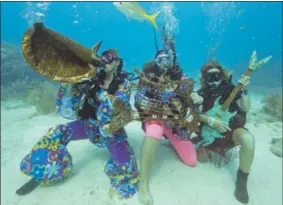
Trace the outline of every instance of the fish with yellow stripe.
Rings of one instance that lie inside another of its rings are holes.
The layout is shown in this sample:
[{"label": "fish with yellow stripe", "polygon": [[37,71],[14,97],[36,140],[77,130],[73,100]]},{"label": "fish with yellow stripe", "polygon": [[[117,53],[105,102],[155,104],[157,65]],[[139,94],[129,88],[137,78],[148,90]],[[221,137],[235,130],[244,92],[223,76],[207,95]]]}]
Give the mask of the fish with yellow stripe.
[{"label": "fish with yellow stripe", "polygon": [[134,19],[139,21],[143,21],[146,20],[150,22],[157,31],[158,27],[156,22],[156,18],[160,13],[160,11],[157,12],[151,15],[146,13],[146,12],[142,7],[142,6],[137,3],[139,2],[113,2],[113,5],[129,19]]}]

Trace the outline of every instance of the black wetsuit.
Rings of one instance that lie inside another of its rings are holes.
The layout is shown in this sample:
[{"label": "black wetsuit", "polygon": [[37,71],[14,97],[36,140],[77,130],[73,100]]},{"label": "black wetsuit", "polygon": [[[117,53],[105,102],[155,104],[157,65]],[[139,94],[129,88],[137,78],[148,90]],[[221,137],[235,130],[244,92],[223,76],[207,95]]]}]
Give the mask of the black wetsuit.
[{"label": "black wetsuit", "polygon": [[[81,119],[87,119],[91,117],[95,119],[96,119],[96,116],[92,114],[96,112],[97,108],[95,105],[97,100],[96,97],[96,93],[102,88],[100,87],[101,81],[97,80],[98,79],[93,79],[93,80],[86,82],[80,83],[80,86],[84,88],[83,94],[84,93],[86,94],[85,99],[81,102],[82,104],[81,108],[78,111],[78,117]],[[107,94],[112,94],[116,93],[119,88],[120,85],[124,83],[124,81],[127,77],[127,75],[126,75],[119,74],[119,75],[114,77],[109,86],[107,90]]]},{"label": "black wetsuit", "polygon": [[[229,107],[229,112],[236,112],[236,115],[231,118],[229,122],[229,126],[232,130],[223,134],[226,137],[223,139],[215,139],[213,143],[205,147],[209,148],[207,149],[212,149],[219,148],[222,150],[226,150],[231,148],[235,146],[235,145],[232,139],[232,134],[235,129],[240,128],[244,128],[246,121],[246,113],[241,110],[237,104],[236,101],[240,99],[243,92],[239,92],[236,96],[232,102]],[[203,112],[207,112],[209,110],[213,108],[216,99],[220,96],[221,96],[219,103],[223,104],[230,94],[235,87],[234,83],[229,82],[231,83],[222,83],[217,89],[213,90],[211,90],[207,88],[203,88],[199,90],[198,89],[198,94],[203,97]],[[199,136],[198,140],[200,140],[202,136]]]}]

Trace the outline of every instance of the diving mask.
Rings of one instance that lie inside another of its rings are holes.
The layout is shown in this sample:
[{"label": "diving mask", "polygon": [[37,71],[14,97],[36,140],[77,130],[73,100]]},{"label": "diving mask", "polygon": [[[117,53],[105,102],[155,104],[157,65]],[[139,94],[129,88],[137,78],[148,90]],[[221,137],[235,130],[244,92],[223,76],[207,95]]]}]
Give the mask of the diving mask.
[{"label": "diving mask", "polygon": [[102,62],[102,63],[106,64],[110,64],[111,63],[115,60],[118,60],[119,59],[118,56],[115,55],[108,51],[104,52],[103,52],[101,57],[100,58]]},{"label": "diving mask", "polygon": [[170,50],[162,50],[158,52],[155,58],[155,61],[158,67],[163,68],[171,68],[173,66],[174,62],[174,53]]},{"label": "diving mask", "polygon": [[212,88],[216,88],[221,84],[222,80],[223,77],[221,72],[217,71],[218,72],[208,72],[205,77],[205,79],[208,85]]},{"label": "diving mask", "polygon": [[222,80],[222,74],[219,72],[208,72],[205,77],[206,81],[209,83],[217,82],[221,80]]}]

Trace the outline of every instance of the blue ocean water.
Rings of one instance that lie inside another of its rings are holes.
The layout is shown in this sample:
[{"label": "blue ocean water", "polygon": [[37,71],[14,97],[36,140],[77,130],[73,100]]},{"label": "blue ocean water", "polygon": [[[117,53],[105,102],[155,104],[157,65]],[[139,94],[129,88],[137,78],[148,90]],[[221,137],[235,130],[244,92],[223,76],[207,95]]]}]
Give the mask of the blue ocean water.
[{"label": "blue ocean water", "polygon": [[[178,60],[187,74],[193,77],[197,77],[201,66],[207,61],[208,57],[215,57],[225,66],[232,70],[239,77],[247,67],[250,56],[253,50],[257,50],[259,58],[272,55],[273,57],[270,63],[254,74],[252,84],[256,86],[282,87],[282,2],[166,2],[173,11],[174,23],[176,31],[176,48],[178,55]],[[53,2],[49,3],[39,2],[1,2],[1,42],[8,42],[20,46],[23,34],[36,17],[41,15],[46,26],[55,30],[88,47],[101,40],[103,41],[102,49],[117,48],[126,63],[126,69],[140,68],[144,62],[152,60],[156,52],[154,42],[153,27],[147,22],[139,22],[135,20],[128,19],[113,6],[112,2]],[[141,4],[148,13],[164,8],[164,3],[141,2]],[[159,45],[161,48],[161,30],[166,14],[162,13],[157,20],[159,28],[158,33]]]},{"label": "blue ocean water", "polygon": [[[262,58],[270,55],[274,56],[271,61],[252,75],[251,86],[261,95],[271,94],[266,90],[276,88],[282,90],[282,2],[141,2],[140,5],[150,14],[162,9],[161,15],[157,19],[159,29],[157,33],[159,47],[162,48],[162,25],[167,22],[175,35],[178,60],[185,73],[197,81],[201,67],[209,58],[216,58],[224,66],[234,72],[235,81],[246,69],[253,50],[257,50],[258,58]],[[41,97],[47,104],[54,105],[49,110],[54,111],[55,93],[58,87],[51,85],[43,90],[40,85],[27,78],[26,82],[22,82],[23,75],[17,75],[17,63],[23,61],[15,61],[8,57],[12,62],[5,64],[5,70],[14,69],[16,72],[7,73],[15,79],[4,85],[3,81],[4,75],[1,56],[1,173],[1,185],[2,205],[19,204],[97,204],[111,204],[104,201],[108,187],[108,178],[101,178],[105,158],[101,152],[94,153],[93,146],[80,143],[68,145],[74,157],[75,169],[75,176],[69,181],[67,186],[58,185],[50,189],[38,189],[29,196],[20,198],[14,194],[15,190],[26,182],[27,177],[20,173],[19,164],[24,156],[39,138],[52,125],[64,123],[58,116],[37,114],[40,103],[35,102]],[[156,51],[154,41],[153,27],[149,23],[128,19],[109,2],[1,2],[1,46],[3,42],[20,47],[24,32],[38,19],[43,20],[46,27],[50,28],[88,47],[101,40],[103,41],[102,50],[110,48],[117,48],[125,63],[125,69],[132,72],[134,68],[140,68],[144,63],[153,59]],[[152,187],[156,204],[203,204],[239,204],[233,196],[235,175],[231,175],[230,171],[236,172],[237,162],[227,169],[217,169],[204,165],[191,169],[183,165],[165,146],[161,146],[161,151],[157,158],[156,174],[155,180]],[[252,110],[248,120],[248,127],[250,131],[256,138],[256,155],[249,183],[249,190],[251,194],[251,205],[269,205],[271,200],[273,205],[282,204],[282,179],[281,158],[272,155],[269,151],[270,139],[279,137],[282,132],[282,122],[267,120],[266,116],[262,114],[260,99],[252,95]],[[138,131],[140,125],[134,124],[129,131],[129,141],[138,154],[141,146],[144,132]],[[29,101],[29,92],[35,96],[33,105]],[[30,85],[38,86],[35,93],[29,91]],[[126,204],[134,205],[139,202],[135,199]],[[9,95],[18,97],[13,101]],[[4,104],[3,92],[7,100]],[[25,66],[18,66],[19,70]],[[96,177],[87,178],[91,175]]]}]

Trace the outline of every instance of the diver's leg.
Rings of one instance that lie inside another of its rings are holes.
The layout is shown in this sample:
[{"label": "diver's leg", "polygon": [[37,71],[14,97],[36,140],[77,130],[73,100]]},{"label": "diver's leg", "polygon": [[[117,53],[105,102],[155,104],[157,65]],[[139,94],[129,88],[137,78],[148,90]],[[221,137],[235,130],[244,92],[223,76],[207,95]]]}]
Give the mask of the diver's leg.
[{"label": "diver's leg", "polygon": [[150,169],[155,157],[156,153],[157,150],[160,143],[160,139],[162,138],[164,130],[162,126],[157,124],[146,124],[145,127],[146,136],[145,137],[141,148],[140,169],[140,176],[138,188],[138,198],[140,203],[145,205],[149,205],[153,204],[153,199],[150,193],[149,188],[149,175]]},{"label": "diver's leg", "polygon": [[240,162],[239,169],[237,173],[237,179],[236,183],[235,196],[237,200],[246,205],[249,201],[249,197],[247,189],[247,181],[250,169],[251,166],[254,158],[255,148],[255,143],[253,135],[247,131],[248,130],[241,128],[237,128],[233,133],[232,138],[234,142],[236,145],[240,145],[239,162]]},{"label": "diver's leg", "polygon": [[174,135],[170,129],[166,127],[164,128],[164,132],[166,136],[169,140],[174,148],[174,149],[179,157],[182,161],[183,163],[189,166],[193,167],[195,166],[197,161],[197,157],[195,149],[191,141],[187,141],[179,139],[178,136]]},{"label": "diver's leg", "polygon": [[84,140],[89,138],[89,131],[92,130],[90,126],[92,125],[87,121],[85,120],[76,120],[68,123],[67,124],[70,128],[72,131],[70,138],[70,141]]},{"label": "diver's leg", "polygon": [[113,142],[108,145],[108,149],[111,155],[111,159],[107,163],[105,167],[105,173],[109,176],[110,180],[112,186],[109,193],[118,193],[119,198],[126,199],[132,196],[137,192],[138,176],[137,164],[135,156],[133,151],[127,141],[123,141],[121,142]]},{"label": "diver's leg", "polygon": [[[70,174],[72,167],[72,159],[66,147],[68,143],[72,140],[77,140],[88,139],[85,130],[83,129],[85,121],[73,121],[68,123],[59,125],[49,129],[48,131],[34,146],[32,150],[22,161],[20,167],[22,172],[33,178],[28,182],[26,183],[15,192],[20,195],[24,195],[28,194],[34,190],[39,184],[53,184],[58,182],[62,180]],[[58,167],[60,167],[56,176],[49,177],[50,167],[46,166],[52,162]],[[39,160],[35,160],[38,158]]]}]

